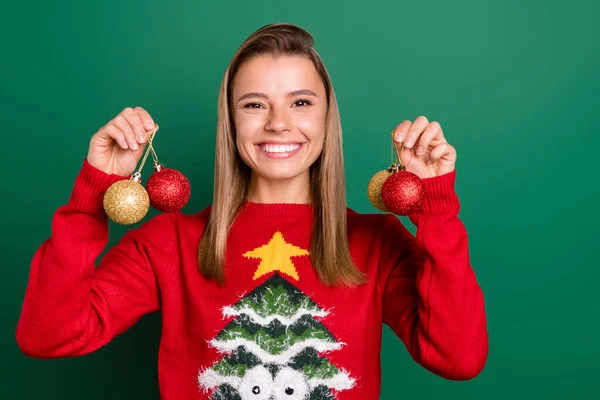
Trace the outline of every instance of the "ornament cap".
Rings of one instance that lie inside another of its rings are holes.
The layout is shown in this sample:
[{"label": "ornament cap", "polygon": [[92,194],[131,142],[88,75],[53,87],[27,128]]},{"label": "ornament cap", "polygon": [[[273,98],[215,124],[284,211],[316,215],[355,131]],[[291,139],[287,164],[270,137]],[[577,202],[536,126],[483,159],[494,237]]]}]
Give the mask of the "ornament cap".
[{"label": "ornament cap", "polygon": [[132,180],[138,183],[140,183],[142,179],[141,174],[138,170],[131,175],[130,180]]},{"label": "ornament cap", "polygon": [[163,164],[159,162],[155,162],[154,169],[156,172],[160,172],[164,167],[164,165]]},{"label": "ornament cap", "polygon": [[388,172],[392,173],[405,170],[405,166],[400,162],[401,163],[397,163],[393,162],[388,169]]}]

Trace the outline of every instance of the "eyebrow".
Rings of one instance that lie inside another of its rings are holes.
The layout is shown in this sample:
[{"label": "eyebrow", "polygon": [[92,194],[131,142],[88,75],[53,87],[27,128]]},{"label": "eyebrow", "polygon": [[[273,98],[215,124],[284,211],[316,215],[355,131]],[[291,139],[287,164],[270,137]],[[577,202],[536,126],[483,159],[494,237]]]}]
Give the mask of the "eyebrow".
[{"label": "eyebrow", "polygon": [[[287,93],[286,96],[289,97],[300,95],[306,95],[313,96],[318,98],[317,94],[311,90],[305,89],[300,89],[302,90],[298,90],[292,91]],[[266,100],[267,96],[267,95],[263,93],[255,92],[250,92],[241,96],[237,101],[238,102],[244,99],[254,97],[265,98]]]}]

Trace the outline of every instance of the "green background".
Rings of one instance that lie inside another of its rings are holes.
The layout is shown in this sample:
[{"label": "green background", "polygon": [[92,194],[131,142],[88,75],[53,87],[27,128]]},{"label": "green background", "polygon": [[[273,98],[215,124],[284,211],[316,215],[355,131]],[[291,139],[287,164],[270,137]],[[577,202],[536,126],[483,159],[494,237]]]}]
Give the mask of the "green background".
[{"label": "green background", "polygon": [[[182,212],[193,213],[211,203],[218,87],[228,62],[241,42],[257,28],[272,22],[292,22],[314,35],[317,47],[332,77],[342,117],[349,206],[360,212],[376,212],[367,199],[366,187],[371,175],[390,164],[389,131],[403,120],[424,116],[441,123],[447,140],[458,150],[456,189],[461,202],[460,217],[468,230],[471,260],[486,298],[490,350],[486,369],[472,381],[452,383],[428,372],[413,362],[397,337],[386,326],[382,351],[382,398],[459,399],[598,398],[599,318],[596,284],[598,278],[598,129],[600,72],[599,30],[595,27],[600,8],[596,1],[521,1],[483,2],[475,0],[400,2],[283,2],[113,1],[11,2],[0,13],[2,42],[0,119],[3,138],[1,191],[2,207],[1,373],[3,398],[120,399],[158,399],[156,360],[160,335],[160,314],[150,314],[94,354],[71,359],[37,360],[20,354],[14,336],[33,251],[49,236],[52,213],[67,200],[93,134],[126,106],[143,105],[161,127],[155,145],[162,162],[187,174],[192,186],[192,197]],[[110,246],[116,243],[127,228],[111,225]],[[402,217],[413,234],[415,226]]]}]

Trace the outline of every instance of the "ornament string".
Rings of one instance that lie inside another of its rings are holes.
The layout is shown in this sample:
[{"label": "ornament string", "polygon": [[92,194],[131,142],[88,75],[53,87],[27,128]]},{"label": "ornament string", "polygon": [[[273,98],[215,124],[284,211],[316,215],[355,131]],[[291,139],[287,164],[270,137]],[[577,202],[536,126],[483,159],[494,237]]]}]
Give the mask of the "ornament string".
[{"label": "ornament string", "polygon": [[[394,152],[395,146],[393,138],[394,132],[393,130],[392,133],[392,144],[390,148],[390,152],[391,164],[398,163],[399,161],[399,154],[398,157],[398,161],[395,162],[394,159]],[[396,151],[397,153],[397,148]]]},{"label": "ornament string", "polygon": [[[398,149],[395,145],[394,142],[394,131],[392,131],[391,146],[391,162],[392,166],[396,166],[397,168],[404,169],[406,166],[402,163],[401,158],[402,151],[404,150],[404,142],[401,143],[401,148],[399,152]],[[398,161],[394,162],[394,149],[396,150],[397,160]],[[412,160],[412,152],[411,154],[411,158],[408,163],[407,166]]]},{"label": "ornament string", "polygon": [[[139,168],[137,172],[137,174],[141,174],[141,171],[146,161],[148,155],[151,151],[155,164],[159,163],[158,162],[158,158],[152,144],[153,138],[149,135],[151,134],[146,133],[147,138],[148,142],[148,148],[147,148]],[[155,127],[153,132],[152,133],[153,137],[156,132],[157,132],[159,128],[158,124],[155,123]]]}]

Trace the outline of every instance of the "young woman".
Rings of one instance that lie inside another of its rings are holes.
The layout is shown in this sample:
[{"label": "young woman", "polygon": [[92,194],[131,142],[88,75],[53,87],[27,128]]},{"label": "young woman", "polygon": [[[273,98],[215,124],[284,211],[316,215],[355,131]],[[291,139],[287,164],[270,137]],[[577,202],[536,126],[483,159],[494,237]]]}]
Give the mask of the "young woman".
[{"label": "young woman", "polygon": [[408,216],[418,229],[414,237],[393,214],[359,214],[346,206],[340,118],[332,83],[307,31],[289,24],[272,24],[259,29],[240,46],[225,73],[219,95],[213,205],[194,214],[162,213],[126,233],[120,242],[106,253],[96,269],[94,262],[108,242],[108,220],[102,205],[103,194],[113,182],[131,176],[146,146],[145,134],[154,128],[154,120],[142,107],[126,108],[94,135],[68,202],[53,214],[51,235],[35,253],[15,338],[25,355],[41,358],[76,356],[95,351],[136,322],[143,314],[161,309],[163,321],[158,366],[161,399],[376,399],[380,389],[380,352],[382,324],[386,323],[398,335],[415,361],[428,370],[448,379],[463,380],[475,377],[485,365],[488,347],[484,299],[469,260],[467,231],[458,217],[459,201],[454,190],[456,150],[446,141],[439,124],[422,117],[399,124],[393,133],[398,145],[405,144],[401,156],[408,169],[422,178],[428,194],[422,211]]}]

